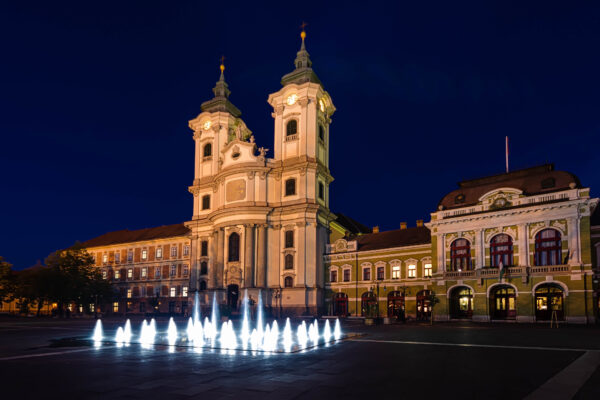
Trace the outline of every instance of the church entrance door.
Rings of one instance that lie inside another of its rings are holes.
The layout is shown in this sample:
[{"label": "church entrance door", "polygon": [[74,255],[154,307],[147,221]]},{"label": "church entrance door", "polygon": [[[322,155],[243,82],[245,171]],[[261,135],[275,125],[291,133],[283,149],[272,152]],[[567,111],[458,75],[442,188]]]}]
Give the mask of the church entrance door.
[{"label": "church entrance door", "polygon": [[236,311],[237,309],[239,294],[239,286],[234,284],[232,284],[227,286],[227,304],[232,311]]}]

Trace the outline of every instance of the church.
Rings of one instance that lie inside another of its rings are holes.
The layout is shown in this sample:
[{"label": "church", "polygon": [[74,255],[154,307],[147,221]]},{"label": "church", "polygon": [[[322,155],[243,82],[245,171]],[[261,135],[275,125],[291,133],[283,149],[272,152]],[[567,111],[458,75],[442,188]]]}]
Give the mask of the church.
[{"label": "church", "polygon": [[599,319],[600,212],[597,208],[598,201],[573,173],[556,170],[550,164],[462,182],[456,190],[444,196],[428,222],[419,220],[413,228],[402,222],[399,230],[380,232],[377,227],[370,229],[344,215],[332,213],[329,208],[329,186],[333,179],[329,167],[330,123],[336,109],[312,67],[303,31],[293,70],[281,78],[281,90],[268,96],[274,122],[274,150],[259,147],[239,110],[229,99],[230,91],[224,77],[224,64],[212,98],[201,105],[200,114],[189,122],[195,148],[194,180],[188,189],[193,197],[192,219],[181,224],[130,231],[111,232],[83,243],[106,278],[118,288],[119,298],[106,312],[125,313],[163,312],[178,315],[187,315],[196,292],[205,308],[214,298],[232,312],[238,308],[244,290],[254,301],[260,297],[273,315],[329,315],[402,319],[432,319],[453,320],[538,322],[552,320],[591,324]]}]

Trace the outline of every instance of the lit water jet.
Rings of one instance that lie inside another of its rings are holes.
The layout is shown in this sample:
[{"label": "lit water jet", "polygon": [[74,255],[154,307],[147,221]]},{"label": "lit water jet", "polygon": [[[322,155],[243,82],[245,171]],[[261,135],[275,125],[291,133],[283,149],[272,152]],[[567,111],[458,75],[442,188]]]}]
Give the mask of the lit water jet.
[{"label": "lit water jet", "polygon": [[95,325],[93,336],[92,338],[94,342],[95,346],[100,346],[103,339],[103,332],[102,323],[100,319],[98,319]]},{"label": "lit water jet", "polygon": [[289,318],[286,318],[286,321],[285,326],[283,332],[283,341],[284,351],[288,352],[292,351],[291,350],[293,342],[292,335],[290,320]]},{"label": "lit water jet", "polygon": [[130,343],[132,336],[131,321],[128,319],[127,318],[124,330],[124,334],[123,338],[124,340],[124,344],[128,346]]},{"label": "lit water jet", "polygon": [[191,316],[188,320],[187,328],[186,331],[187,339],[190,343],[191,342],[194,340],[194,323],[192,318]]},{"label": "lit water jet", "polygon": [[252,350],[258,350],[260,345],[260,341],[258,333],[256,329],[253,329],[251,334],[250,337],[250,346]]},{"label": "lit water jet", "polygon": [[195,347],[202,347],[204,344],[204,331],[201,323],[199,322],[198,322],[193,324],[192,340]]},{"label": "lit water jet", "polygon": [[200,309],[199,298],[199,294],[197,290],[196,290],[194,298],[193,320],[193,324],[199,323],[201,320]]},{"label": "lit water jet", "polygon": [[313,323],[309,326],[309,330],[308,334],[310,340],[314,346],[318,345],[319,336],[318,329],[318,324],[316,318]]},{"label": "lit water jet", "polygon": [[324,341],[326,344],[330,342],[332,334],[328,318],[325,323],[325,325],[323,333],[323,337]]},{"label": "lit water jet", "polygon": [[246,349],[248,345],[248,341],[250,337],[249,322],[248,297],[247,288],[244,292],[243,305],[243,316],[241,333],[240,338],[242,342],[242,349]]},{"label": "lit water jet", "polygon": [[258,300],[256,313],[257,319],[256,326],[258,337],[259,343],[263,342],[264,333],[263,318],[263,307],[262,292],[259,288],[258,296]]},{"label": "lit water jet", "polygon": [[336,319],[333,335],[335,340],[337,341],[338,340],[341,338],[341,328],[340,324],[339,319]]},{"label": "lit water jet", "polygon": [[306,348],[308,340],[307,328],[306,327],[305,321],[301,321],[303,322],[298,326],[297,331],[297,339],[299,347],[303,349]]},{"label": "lit water jet", "polygon": [[169,346],[174,346],[177,340],[178,335],[177,330],[177,328],[172,317],[169,320],[169,322],[167,332],[167,338]]},{"label": "lit water jet", "polygon": [[211,323],[213,331],[212,333],[211,331],[211,340],[215,340],[217,336],[218,323],[219,319],[219,313],[217,301],[216,292],[214,292],[213,295],[212,312],[211,319]]},{"label": "lit water jet", "polygon": [[125,337],[124,331],[122,327],[118,327],[115,337],[115,341],[118,347],[119,347],[123,346],[124,340],[124,335]]}]

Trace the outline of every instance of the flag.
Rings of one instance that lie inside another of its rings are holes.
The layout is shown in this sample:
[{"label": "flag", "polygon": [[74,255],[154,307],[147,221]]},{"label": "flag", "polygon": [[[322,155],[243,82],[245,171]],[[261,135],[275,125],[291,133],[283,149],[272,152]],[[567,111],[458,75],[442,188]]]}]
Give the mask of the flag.
[{"label": "flag", "polygon": [[502,259],[499,264],[499,279],[500,281],[503,277],[505,271],[504,270],[504,265],[502,261]]},{"label": "flag", "polygon": [[508,140],[508,136],[506,136],[505,139],[505,150],[506,168],[506,173],[510,172],[509,171],[509,153]]}]

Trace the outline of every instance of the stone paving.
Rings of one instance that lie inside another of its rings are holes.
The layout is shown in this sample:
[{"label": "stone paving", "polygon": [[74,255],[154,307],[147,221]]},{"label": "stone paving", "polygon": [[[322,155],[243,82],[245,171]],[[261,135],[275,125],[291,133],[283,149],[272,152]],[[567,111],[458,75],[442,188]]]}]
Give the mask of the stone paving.
[{"label": "stone paving", "polygon": [[[137,345],[120,348],[105,346],[99,349],[87,347],[49,347],[52,339],[91,335],[94,320],[75,321],[0,319],[0,364],[2,392],[24,398],[100,398],[107,399],[126,398],[212,399],[229,398],[260,399],[369,398],[402,398],[412,396],[419,398],[489,398],[518,399],[533,393],[548,380],[571,365],[588,351],[600,350],[600,328],[571,326],[551,330],[545,326],[506,324],[439,323],[433,326],[423,324],[365,327],[356,323],[344,323],[344,331],[365,334],[357,339],[300,353],[288,354],[224,354],[210,349],[199,353],[181,347],[171,353],[165,348],[146,350]],[[590,378],[581,384],[575,397],[584,399],[600,397],[600,372],[596,366]],[[105,326],[108,333],[117,328],[108,321]]]}]

